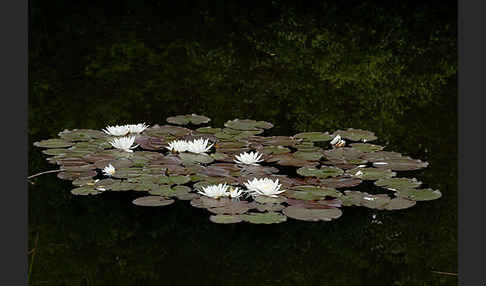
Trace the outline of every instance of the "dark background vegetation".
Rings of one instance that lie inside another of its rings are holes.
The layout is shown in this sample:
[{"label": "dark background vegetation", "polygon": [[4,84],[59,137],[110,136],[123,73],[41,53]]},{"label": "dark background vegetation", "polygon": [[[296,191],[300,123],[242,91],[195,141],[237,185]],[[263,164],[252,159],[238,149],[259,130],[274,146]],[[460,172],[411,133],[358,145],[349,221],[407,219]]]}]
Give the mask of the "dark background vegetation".
[{"label": "dark background vegetation", "polygon": [[[394,212],[378,212],[366,209],[344,208],[342,218],[331,223],[308,223],[291,220],[283,224],[266,226],[243,224],[226,226],[209,223],[207,213],[181,202],[166,208],[148,209],[131,206],[134,194],[106,194],[94,198],[74,197],[70,194],[71,184],[52,175],[41,176],[29,188],[29,285],[183,285],[191,283],[212,285],[456,285],[457,277],[432,271],[457,273],[457,43],[457,10],[455,1],[134,1],[31,1],[30,5],[29,56],[29,143],[54,137],[64,129],[85,128],[100,129],[110,124],[138,123],[161,124],[170,115],[197,113],[211,117],[213,126],[221,126],[227,119],[244,118],[271,121],[276,127],[268,134],[289,135],[304,131],[331,131],[350,127],[372,130],[387,149],[430,162],[428,169],[404,175],[418,177],[426,186],[441,190],[443,197],[438,201],[419,203],[412,209]],[[29,147],[29,174],[52,169],[38,148]],[[371,224],[371,214],[376,214],[383,224]]]}]

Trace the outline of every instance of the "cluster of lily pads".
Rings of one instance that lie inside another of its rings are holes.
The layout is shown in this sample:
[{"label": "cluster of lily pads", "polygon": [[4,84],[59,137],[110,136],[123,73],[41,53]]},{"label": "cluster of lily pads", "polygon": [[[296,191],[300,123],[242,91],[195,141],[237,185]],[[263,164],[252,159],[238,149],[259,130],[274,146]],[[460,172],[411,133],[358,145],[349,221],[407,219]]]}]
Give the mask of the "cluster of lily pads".
[{"label": "cluster of lily pads", "polygon": [[[384,146],[367,143],[378,139],[372,132],[358,129],[337,130],[331,134],[327,132],[305,132],[290,136],[263,136],[264,131],[274,126],[269,122],[246,119],[227,120],[223,128],[199,125],[210,123],[210,119],[204,116],[192,114],[175,116],[167,118],[169,124],[148,126],[144,124],[116,126],[109,126],[102,130],[78,129],[61,131],[56,138],[35,142],[34,146],[48,148],[42,152],[51,156],[46,160],[60,166],[59,178],[72,181],[75,188],[70,192],[75,195],[99,195],[109,191],[131,191],[149,193],[132,201],[137,206],[165,206],[174,203],[175,199],[190,201],[191,206],[207,209],[212,215],[208,218],[214,223],[233,223],[244,222],[270,224],[284,222],[288,218],[307,221],[329,221],[342,216],[342,206],[359,206],[382,210],[396,210],[412,207],[418,201],[434,200],[442,196],[440,191],[421,187],[422,183],[414,178],[396,177],[396,171],[415,170],[427,167],[428,163],[389,151],[383,151]],[[387,193],[371,194],[355,189],[364,181],[371,181]]]}]

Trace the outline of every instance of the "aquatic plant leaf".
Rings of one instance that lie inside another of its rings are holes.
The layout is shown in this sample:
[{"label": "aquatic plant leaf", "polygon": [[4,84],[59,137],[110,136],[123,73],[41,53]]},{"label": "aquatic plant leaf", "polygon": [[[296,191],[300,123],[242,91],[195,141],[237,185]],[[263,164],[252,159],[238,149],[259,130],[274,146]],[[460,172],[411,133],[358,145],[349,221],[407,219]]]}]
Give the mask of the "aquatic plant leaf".
[{"label": "aquatic plant leaf", "polygon": [[171,185],[164,184],[159,184],[154,186],[149,190],[149,194],[154,195],[163,196],[167,197],[176,196],[175,192],[174,191],[170,186]]},{"label": "aquatic plant leaf", "polygon": [[405,198],[398,197],[391,199],[384,207],[384,209],[389,210],[397,210],[409,208],[415,205],[417,203],[413,200],[407,199]]},{"label": "aquatic plant leaf", "polygon": [[309,161],[317,161],[324,155],[320,152],[316,151],[297,151],[292,154],[295,158],[296,158]]},{"label": "aquatic plant leaf", "polygon": [[291,198],[287,199],[287,204],[290,205],[300,206],[301,207],[311,209],[320,209],[337,208],[342,206],[341,200],[339,199],[334,199],[314,200],[316,201],[308,200],[304,200],[298,199]]},{"label": "aquatic plant leaf", "polygon": [[224,205],[224,206],[212,208],[208,208],[208,212],[209,211],[215,214],[228,214],[232,215],[237,214],[242,214],[247,212],[251,207],[249,204],[243,201],[229,201],[229,202]]},{"label": "aquatic plant leaf", "polygon": [[407,198],[411,200],[418,201],[425,201],[434,200],[440,198],[442,195],[440,191],[438,190],[434,190],[430,188],[426,188],[428,189],[417,189],[401,190],[396,192],[395,195],[399,197],[402,197]]},{"label": "aquatic plant leaf", "polygon": [[212,157],[206,154],[183,153],[182,153],[180,153],[179,156],[181,160],[185,163],[199,163],[208,164],[213,162],[214,160]]},{"label": "aquatic plant leaf", "polygon": [[248,142],[236,141],[222,141],[215,144],[215,148],[217,149],[221,148],[222,149],[227,149],[240,148],[244,148],[248,146]]},{"label": "aquatic plant leaf", "polygon": [[271,203],[256,203],[254,207],[256,209],[261,212],[276,212],[280,211],[285,208],[285,206],[281,204]]},{"label": "aquatic plant leaf", "polygon": [[394,177],[396,174],[396,172],[393,172],[389,169],[367,168],[354,168],[356,169],[351,169],[346,171],[345,174],[350,176],[353,177],[359,178],[363,180],[375,180]]},{"label": "aquatic plant leaf", "polygon": [[108,189],[111,191],[128,191],[133,190],[134,186],[134,184],[132,183],[119,181],[108,186]]},{"label": "aquatic plant leaf", "polygon": [[117,178],[130,178],[137,177],[143,174],[143,169],[139,168],[132,167],[128,168],[119,168],[112,176],[112,177]]},{"label": "aquatic plant leaf", "polygon": [[342,202],[343,206],[363,206],[374,209],[384,209],[387,204],[392,200],[387,194],[381,194],[373,195],[365,192],[353,191],[344,191],[344,195],[340,198]]},{"label": "aquatic plant leaf", "polygon": [[74,195],[95,195],[100,194],[104,191],[96,189],[92,186],[84,186],[76,188],[70,191]]},{"label": "aquatic plant leaf", "polygon": [[358,178],[354,178],[338,176],[338,177],[323,179],[319,180],[319,183],[321,187],[335,188],[342,188],[346,187],[347,188],[356,186],[360,184],[361,184],[362,180]]},{"label": "aquatic plant leaf", "polygon": [[308,140],[308,141],[317,142],[328,141],[332,140],[334,136],[331,136],[328,132],[322,133],[324,132],[302,132],[304,133],[299,133],[293,136],[294,138]]},{"label": "aquatic plant leaf", "polygon": [[125,158],[119,158],[121,159],[116,159],[100,160],[95,162],[94,164],[96,167],[97,168],[102,169],[106,167],[110,164],[114,167],[116,168],[114,169],[127,168],[132,167],[134,164],[132,160]]},{"label": "aquatic plant leaf", "polygon": [[215,199],[203,196],[194,199],[190,201],[190,204],[195,207],[202,208],[212,208],[223,207],[226,205],[231,202],[231,200],[227,198],[223,198]]},{"label": "aquatic plant leaf", "polygon": [[373,141],[377,139],[377,138],[373,132],[365,130],[349,128],[346,130],[338,130],[333,133],[333,137],[340,135],[342,138],[347,139],[353,141],[365,141],[365,142],[369,141]]},{"label": "aquatic plant leaf", "polygon": [[279,204],[287,201],[287,198],[282,196],[275,198],[264,196],[254,196],[253,198],[255,202],[263,204]]},{"label": "aquatic plant leaf", "polygon": [[414,189],[420,186],[423,183],[414,178],[383,178],[385,179],[381,179],[374,182],[374,185],[385,188],[394,190],[395,191],[399,191],[403,190]]},{"label": "aquatic plant leaf", "polygon": [[372,152],[379,151],[383,150],[384,147],[379,145],[370,144],[366,143],[352,143],[349,145],[353,148],[363,152]]},{"label": "aquatic plant leaf", "polygon": [[266,146],[261,149],[262,150],[257,150],[264,154],[268,155],[273,154],[281,154],[290,153],[291,151],[291,150],[285,147],[281,146]]},{"label": "aquatic plant leaf", "polygon": [[57,174],[57,177],[64,180],[72,180],[70,181],[80,178],[91,178],[97,175],[97,172],[93,170],[88,170],[90,171],[74,172],[76,171],[65,172],[61,172]]},{"label": "aquatic plant leaf", "polygon": [[170,135],[177,137],[181,137],[191,133],[191,130],[187,128],[178,126],[166,125],[161,126],[157,125],[155,125],[150,128],[148,128],[144,131],[144,135],[146,136],[153,137],[161,137],[167,139],[165,140],[170,140]]},{"label": "aquatic plant leaf", "polygon": [[338,218],[342,215],[342,211],[338,208],[320,209],[312,209],[304,208],[296,205],[287,207],[282,212],[287,216],[294,219],[306,221],[330,221]]},{"label": "aquatic plant leaf", "polygon": [[265,160],[266,162],[270,162],[270,163],[274,162],[279,165],[282,166],[291,166],[300,167],[304,166],[311,167],[317,166],[319,163],[315,161],[309,161],[301,159],[296,158],[290,154],[280,154],[278,155],[271,155],[267,158]]},{"label": "aquatic plant leaf", "polygon": [[343,174],[343,170],[336,167],[328,166],[322,166],[318,169],[313,167],[307,167],[305,166],[298,169],[297,168],[297,173],[302,176],[311,176],[319,178],[322,178],[335,177],[340,175]]},{"label": "aquatic plant leaf", "polygon": [[295,186],[291,188],[294,190],[309,192],[313,192],[321,194],[326,196],[338,198],[338,197],[342,196],[342,193],[333,188],[327,187],[308,185],[303,185],[299,186]]},{"label": "aquatic plant leaf", "polygon": [[42,154],[43,153],[47,155],[65,155],[69,154],[70,151],[67,149],[44,149],[46,150],[42,150]]},{"label": "aquatic plant leaf", "polygon": [[240,218],[245,221],[250,223],[257,224],[266,224],[281,223],[286,221],[287,217],[279,213],[275,212],[266,212],[264,213],[254,213],[239,215]]},{"label": "aquatic plant leaf", "polygon": [[339,197],[343,194],[337,191],[332,189],[324,190],[324,191],[317,188],[316,189],[318,190],[312,189],[314,190],[287,190],[283,195],[289,198],[312,201],[317,200],[322,200],[329,196],[334,197]]},{"label": "aquatic plant leaf", "polygon": [[233,157],[221,152],[218,152],[217,150],[217,152],[210,155],[214,160],[218,161],[229,162],[233,162]]},{"label": "aquatic plant leaf", "polygon": [[225,224],[238,223],[243,221],[239,216],[231,215],[223,215],[219,214],[221,215],[212,215],[209,217],[210,221],[215,222],[213,223]]},{"label": "aquatic plant leaf", "polygon": [[185,184],[191,181],[190,177],[188,176],[169,176],[169,181],[171,184],[180,185]]},{"label": "aquatic plant leaf", "polygon": [[428,166],[428,162],[423,162],[419,160],[415,160],[408,157],[400,157],[402,158],[389,159],[382,161],[374,161],[373,166],[377,168],[389,169],[399,171],[416,170],[424,168]]},{"label": "aquatic plant leaf", "polygon": [[34,142],[33,145],[37,147],[48,148],[58,148],[69,147],[73,145],[75,143],[60,139],[46,139],[48,140],[37,141],[39,142]]},{"label": "aquatic plant leaf", "polygon": [[241,119],[236,119],[228,121],[224,124],[224,126],[232,129],[241,130],[254,130],[265,129],[269,129],[273,127],[273,124],[263,121],[258,121],[247,119],[239,120]]},{"label": "aquatic plant leaf", "polygon": [[223,131],[222,130],[221,128],[205,127],[201,127],[196,129],[197,132],[202,133],[214,134],[218,133]]},{"label": "aquatic plant leaf", "polygon": [[396,152],[384,151],[375,151],[377,152],[365,153],[364,153],[360,156],[361,158],[371,162],[376,162],[385,161],[390,159],[394,159],[401,158],[402,154]]},{"label": "aquatic plant leaf", "polygon": [[146,196],[135,199],[131,202],[134,204],[140,206],[149,206],[153,207],[160,206],[166,206],[171,204],[175,202],[174,200],[165,198],[166,197],[158,196]]},{"label": "aquatic plant leaf", "polygon": [[105,138],[109,137],[103,132],[98,130],[84,129],[75,129],[73,130],[65,130],[59,133],[58,134],[59,137],[64,140],[73,142],[76,141],[88,141],[92,139]]},{"label": "aquatic plant leaf", "polygon": [[169,117],[165,120],[169,123],[179,125],[186,125],[190,123],[195,124],[193,125],[198,125],[210,122],[210,118],[204,116],[193,114],[189,114],[191,115],[179,115],[171,117]]}]

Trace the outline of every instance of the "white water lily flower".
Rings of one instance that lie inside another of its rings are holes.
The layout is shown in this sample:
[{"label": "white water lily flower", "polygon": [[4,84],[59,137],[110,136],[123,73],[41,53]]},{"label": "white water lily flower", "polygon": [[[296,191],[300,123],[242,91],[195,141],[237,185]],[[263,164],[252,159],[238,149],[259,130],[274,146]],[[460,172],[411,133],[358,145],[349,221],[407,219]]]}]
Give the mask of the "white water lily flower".
[{"label": "white water lily flower", "polygon": [[210,140],[201,138],[199,139],[198,139],[188,142],[188,146],[187,151],[194,153],[204,153],[209,151],[209,149],[215,144],[212,144],[208,146]]},{"label": "white water lily flower", "polygon": [[268,178],[259,179],[255,178],[252,181],[248,180],[248,182],[244,184],[248,190],[248,192],[252,194],[253,195],[257,195],[273,197],[278,197],[277,195],[281,193],[285,192],[285,190],[280,190],[281,186],[282,185],[278,184],[278,179],[274,181]]},{"label": "white water lily flower", "polygon": [[126,125],[128,128],[130,133],[135,133],[137,134],[142,132],[149,127],[149,126],[144,123],[139,123],[141,124],[136,124]]},{"label": "white water lily flower", "polygon": [[355,176],[362,176],[363,174],[363,172],[361,171],[357,171],[355,174]]},{"label": "white water lily flower", "polygon": [[171,151],[179,152],[179,153],[187,151],[189,146],[188,147],[188,142],[184,140],[177,140],[170,142],[168,147],[165,147]]},{"label": "white water lily flower", "polygon": [[125,136],[127,137],[116,138],[110,141],[109,143],[115,148],[120,149],[127,152],[134,152],[130,149],[134,149],[139,146],[137,145],[132,147],[135,141],[136,136]]},{"label": "white water lily flower", "polygon": [[117,125],[115,126],[108,126],[104,129],[102,131],[109,135],[116,136],[122,136],[127,135],[130,131],[130,130],[128,125],[125,125],[121,126]]},{"label": "white water lily flower", "polygon": [[261,160],[262,154],[261,154],[258,152],[248,152],[250,153],[245,152],[235,156],[236,158],[235,162],[239,164],[245,164],[254,165],[258,165],[257,163],[264,161],[265,160]]},{"label": "white water lily flower", "polygon": [[109,165],[105,167],[102,171],[104,175],[109,176],[113,176],[111,175],[115,174],[116,170],[114,166],[110,164]]},{"label": "white water lily flower", "polygon": [[341,136],[340,135],[336,135],[332,140],[330,143],[331,145],[335,145],[341,140]]},{"label": "white water lily flower", "polygon": [[228,187],[225,182],[225,184],[214,185],[210,185],[205,187],[202,187],[200,191],[198,191],[199,194],[216,199],[227,196],[227,191]]},{"label": "white water lily flower", "polygon": [[229,191],[225,194],[231,198],[237,199],[243,195],[243,190],[237,187],[233,188],[234,187],[229,187]]}]

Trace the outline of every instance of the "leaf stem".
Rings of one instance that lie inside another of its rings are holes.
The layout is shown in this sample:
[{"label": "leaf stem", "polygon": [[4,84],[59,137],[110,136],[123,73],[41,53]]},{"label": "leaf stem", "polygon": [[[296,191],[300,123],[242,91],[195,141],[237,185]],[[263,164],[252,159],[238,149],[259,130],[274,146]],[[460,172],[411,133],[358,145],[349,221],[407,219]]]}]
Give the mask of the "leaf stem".
[{"label": "leaf stem", "polygon": [[52,170],[39,173],[32,175],[28,177],[27,178],[27,179],[31,179],[38,176],[45,174],[58,172],[65,171],[65,169],[61,169],[63,168],[56,170]]}]

